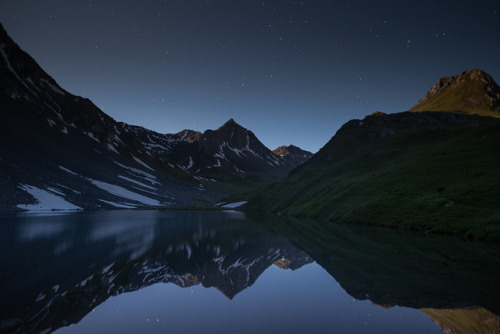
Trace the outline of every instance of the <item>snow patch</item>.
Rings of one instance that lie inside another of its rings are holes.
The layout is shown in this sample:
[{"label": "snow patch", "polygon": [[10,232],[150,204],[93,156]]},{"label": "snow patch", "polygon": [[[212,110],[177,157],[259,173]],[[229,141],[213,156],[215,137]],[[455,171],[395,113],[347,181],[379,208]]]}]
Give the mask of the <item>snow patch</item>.
[{"label": "snow patch", "polygon": [[42,92],[41,91],[34,83],[31,77],[29,77],[25,80],[29,82],[31,86],[35,88],[38,92]]},{"label": "snow patch", "polygon": [[262,157],[252,150],[251,151],[249,144],[250,146],[250,140],[248,132],[246,133],[246,137],[247,143],[245,149],[251,153],[255,156],[262,159]]},{"label": "snow patch", "polygon": [[107,273],[112,266],[113,266],[115,262],[112,263],[104,268],[103,267],[102,274],[103,274]]},{"label": "snow patch", "polygon": [[158,195],[158,193],[157,192],[149,191],[139,187],[133,185],[130,187],[136,190],[140,190],[139,191],[154,195]]},{"label": "snow patch", "polygon": [[62,166],[59,166],[57,167],[64,171],[73,175],[78,176],[78,174]]},{"label": "snow patch", "polygon": [[91,179],[87,179],[93,184],[99,188],[113,195],[123,198],[139,202],[146,205],[159,206],[161,205],[159,201],[150,198],[128,190],[119,186],[96,180]]},{"label": "snow patch", "polygon": [[239,202],[230,203],[220,206],[223,208],[236,208],[243,205],[247,203],[247,201],[243,201]]},{"label": "snow patch", "polygon": [[108,204],[113,206],[117,208],[133,209],[138,208],[132,204],[129,203],[125,204],[118,203],[110,201],[99,199],[97,200]]},{"label": "snow patch", "polygon": [[58,186],[64,188],[73,192],[77,194],[81,195],[81,192],[78,191],[70,188],[66,186],[62,185],[58,183],[56,183]]},{"label": "snow patch", "polygon": [[97,137],[96,138],[92,132],[84,132],[87,136],[96,141],[100,143],[99,139]]},{"label": "snow patch", "polygon": [[214,154],[214,157],[226,160],[228,160],[223,153],[219,152],[219,153]]},{"label": "snow patch", "polygon": [[115,161],[112,162],[123,168],[128,172],[132,174],[133,173],[137,174],[139,178],[140,177],[150,182],[150,183],[160,185],[161,183],[157,181],[157,177],[151,174],[135,168],[124,165]]},{"label": "snow patch", "polygon": [[44,79],[41,79],[40,81],[47,85],[55,92],[64,96],[66,94],[61,89],[56,86],[52,84],[48,81]]},{"label": "snow patch", "polygon": [[36,301],[37,302],[41,301],[42,300],[46,297],[46,295],[42,293],[40,293],[37,298]]},{"label": "snow patch", "polygon": [[7,67],[19,81],[20,82],[34,95],[38,97],[38,95],[30,89],[26,83],[20,78],[12,66],[10,62],[7,54],[4,49],[6,45],[5,44],[1,44],[0,47],[0,52],[5,60]]},{"label": "snow patch", "polygon": [[129,182],[131,182],[140,186],[146,188],[154,190],[158,190],[157,189],[151,186],[147,185],[143,183],[127,177],[120,175],[118,175],[118,177],[125,180]]},{"label": "snow patch", "polygon": [[66,196],[64,195],[66,194],[61,191],[55,188],[49,187],[48,186],[47,190],[57,195]]},{"label": "snow patch", "polygon": [[33,196],[38,203],[34,204],[18,204],[17,207],[29,211],[53,211],[57,210],[60,211],[83,210],[83,209],[67,201],[61,197],[53,194],[48,191],[29,185],[24,184],[20,184],[19,187]]},{"label": "snow patch", "polygon": [[87,282],[91,280],[94,276],[95,275],[92,275],[82,281],[78,284],[75,286],[79,287],[77,286],[83,287],[87,285]]},{"label": "snow patch", "polygon": [[190,155],[189,160],[189,166],[188,164],[187,169],[191,169],[189,168],[193,167],[194,163],[192,158]]},{"label": "snow patch", "polygon": [[118,154],[120,153],[109,143],[107,145],[108,149]]},{"label": "snow patch", "polygon": [[155,170],[139,159],[133,155],[131,155],[134,160],[141,165],[152,171],[156,171]]}]

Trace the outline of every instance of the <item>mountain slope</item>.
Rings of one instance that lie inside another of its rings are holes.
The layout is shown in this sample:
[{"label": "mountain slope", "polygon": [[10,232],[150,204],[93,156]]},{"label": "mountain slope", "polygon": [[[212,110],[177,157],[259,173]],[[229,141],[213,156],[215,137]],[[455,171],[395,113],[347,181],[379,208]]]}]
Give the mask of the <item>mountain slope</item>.
[{"label": "mountain slope", "polygon": [[389,115],[378,113],[368,116],[363,120],[352,120],[345,124],[325,146],[306,163],[295,170],[283,181],[275,183],[252,195],[244,208],[248,210],[260,210],[300,216],[309,216],[341,221],[392,226],[402,228],[451,233],[500,240],[500,217],[497,200],[500,196],[500,171],[497,167],[500,161],[500,119],[454,112],[405,112]]},{"label": "mountain slope", "polygon": [[148,148],[139,139],[142,134],[152,140],[163,141],[161,149],[168,150],[172,144],[179,140],[178,136],[159,136],[151,131],[117,122],[97,108],[90,100],[75,96],[62,89],[31,57],[20,49],[0,25],[0,102],[2,117],[0,128],[0,153],[1,175],[0,209],[4,210],[101,209],[180,205],[203,203],[215,194],[204,194],[199,191],[198,186],[179,181],[173,173],[169,173],[149,156],[156,152]]},{"label": "mountain slope", "polygon": [[[194,173],[199,177],[220,181],[228,181],[232,183],[249,183],[262,182],[285,177],[288,172],[306,160],[288,158],[274,153],[264,146],[252,132],[230,119],[226,123],[216,130],[207,130],[202,134],[198,134],[191,139],[178,144],[172,151],[169,157],[188,171]],[[311,153],[298,149],[308,157]]]},{"label": "mountain slope", "polygon": [[212,205],[237,186],[268,181],[277,177],[283,177],[298,165],[273,154],[250,132],[232,121],[217,130],[207,130],[204,134],[191,130],[184,130],[176,134],[161,134],[141,127],[118,122],[97,108],[90,100],[73,95],[63,89],[27,54],[11,39],[0,24],[0,110],[2,117],[0,128],[0,210],[102,209],[165,206]]},{"label": "mountain slope", "polygon": [[458,111],[496,117],[500,116],[500,88],[489,74],[477,69],[463,72],[456,76],[442,78],[437,81],[426,94],[410,111]]},{"label": "mountain slope", "polygon": [[301,165],[310,159],[313,155],[311,152],[303,150],[300,148],[293,145],[287,146],[281,146],[273,150],[272,152],[277,155],[282,157],[286,160],[293,164],[298,166]]}]

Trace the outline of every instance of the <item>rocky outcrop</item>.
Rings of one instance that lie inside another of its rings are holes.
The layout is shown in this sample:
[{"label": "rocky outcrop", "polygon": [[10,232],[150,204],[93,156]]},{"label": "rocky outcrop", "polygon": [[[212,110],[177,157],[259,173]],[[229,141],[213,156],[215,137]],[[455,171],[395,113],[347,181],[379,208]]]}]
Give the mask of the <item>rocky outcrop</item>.
[{"label": "rocky outcrop", "polygon": [[301,165],[310,159],[313,155],[311,152],[303,150],[300,148],[293,145],[287,146],[281,146],[272,151],[273,153],[284,158],[284,159],[288,161],[292,164],[297,166]]},{"label": "rocky outcrop", "polygon": [[500,116],[500,88],[490,75],[478,69],[463,72],[456,76],[442,78],[437,81],[426,94],[410,111],[460,111],[470,113],[476,113],[485,115]]}]

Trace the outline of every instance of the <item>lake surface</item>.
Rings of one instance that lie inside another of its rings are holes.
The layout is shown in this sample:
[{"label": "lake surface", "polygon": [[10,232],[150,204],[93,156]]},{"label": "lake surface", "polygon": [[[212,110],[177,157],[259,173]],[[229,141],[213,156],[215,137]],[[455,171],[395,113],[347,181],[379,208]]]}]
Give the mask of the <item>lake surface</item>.
[{"label": "lake surface", "polygon": [[37,333],[389,333],[439,333],[443,330],[489,332],[500,331],[500,249],[497,244],[472,242],[438,236],[429,236],[378,228],[267,216],[249,216],[243,213],[227,211],[108,211],[41,215],[25,214],[0,216],[0,332]]}]

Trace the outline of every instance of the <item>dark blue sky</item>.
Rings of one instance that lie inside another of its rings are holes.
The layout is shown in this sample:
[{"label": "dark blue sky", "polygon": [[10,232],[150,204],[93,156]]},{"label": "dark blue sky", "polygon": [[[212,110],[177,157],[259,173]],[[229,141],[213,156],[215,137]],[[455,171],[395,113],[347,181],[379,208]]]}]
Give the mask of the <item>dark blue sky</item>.
[{"label": "dark blue sky", "polygon": [[379,110],[390,113],[404,111],[413,106],[440,77],[454,75],[468,69],[481,68],[500,81],[500,1],[305,1],[167,0],[129,1],[2,0],[0,4],[0,20],[13,39],[68,91],[88,98],[117,120],[146,127],[162,133],[170,133],[189,128],[201,131],[218,127],[231,118],[254,132],[271,150],[280,145],[294,144],[314,152],[326,143],[344,122]]}]

